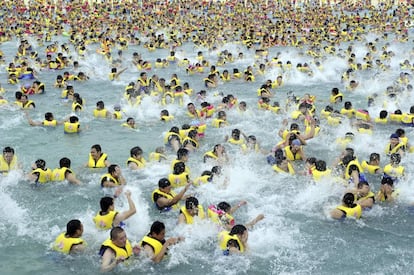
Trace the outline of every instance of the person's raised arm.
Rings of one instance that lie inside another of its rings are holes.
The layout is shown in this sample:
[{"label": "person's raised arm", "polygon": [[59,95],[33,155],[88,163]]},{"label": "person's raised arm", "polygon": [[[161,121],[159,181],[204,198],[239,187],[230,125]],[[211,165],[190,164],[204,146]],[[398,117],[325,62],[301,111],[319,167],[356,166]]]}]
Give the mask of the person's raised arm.
[{"label": "person's raised arm", "polygon": [[119,225],[121,221],[128,219],[128,218],[136,213],[136,208],[134,203],[131,197],[131,191],[127,190],[126,192],[125,190],[125,195],[128,201],[129,207],[129,209],[123,212],[117,214],[114,219],[113,224],[115,226]]}]

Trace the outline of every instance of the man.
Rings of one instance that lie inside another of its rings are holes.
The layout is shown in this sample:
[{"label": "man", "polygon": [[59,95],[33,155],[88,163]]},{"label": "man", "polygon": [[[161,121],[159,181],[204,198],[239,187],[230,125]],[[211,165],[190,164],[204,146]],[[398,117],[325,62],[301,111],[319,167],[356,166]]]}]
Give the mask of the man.
[{"label": "man", "polygon": [[114,198],[110,197],[105,197],[101,198],[100,203],[101,210],[97,214],[93,219],[97,228],[105,230],[109,229],[113,227],[120,226],[122,227],[123,221],[127,219],[136,213],[136,208],[134,203],[131,198],[131,193],[129,190],[124,193],[128,201],[129,209],[120,213],[117,211],[115,211]]},{"label": "man", "polygon": [[159,221],[155,221],[152,225],[149,233],[143,238],[141,242],[141,246],[146,254],[153,262],[158,263],[163,259],[167,252],[169,246],[177,244],[179,242],[185,239],[182,237],[173,237],[165,240],[165,224]]},{"label": "man", "polygon": [[146,161],[142,155],[143,155],[143,150],[138,146],[134,146],[130,151],[130,156],[127,160],[127,166],[132,170],[138,170],[144,168],[146,164]]},{"label": "man", "polygon": [[234,226],[230,231],[223,231],[219,233],[220,249],[222,250],[224,255],[243,253],[247,250],[248,230],[244,225],[239,224]]},{"label": "man", "polygon": [[57,251],[65,254],[69,254],[81,252],[85,249],[85,242],[81,237],[83,233],[83,227],[82,223],[78,220],[72,220],[67,223],[66,228],[66,232],[61,233],[56,239],[53,245],[53,249]]},{"label": "man", "polygon": [[109,161],[106,159],[108,158],[107,154],[102,152],[102,149],[100,145],[98,144],[96,144],[91,147],[91,148],[89,156],[89,160],[88,163],[85,164],[86,167],[91,168],[100,168],[109,167],[110,165]]},{"label": "man", "polygon": [[104,174],[101,178],[101,187],[117,187],[121,185],[124,185],[126,182],[125,178],[123,177],[121,168],[116,164],[113,164],[108,167],[108,173]]},{"label": "man", "polygon": [[50,168],[46,168],[46,163],[43,159],[39,159],[35,161],[35,162],[32,166],[32,170],[29,174],[28,176],[30,181],[32,181],[36,183],[46,183],[52,180],[52,171]]},{"label": "man", "polygon": [[352,217],[356,219],[360,219],[362,212],[362,208],[360,204],[355,203],[355,195],[352,193],[346,193],[343,197],[341,205],[332,210],[330,214],[333,219],[341,220]]},{"label": "man", "polygon": [[203,208],[199,203],[197,198],[191,196],[187,198],[185,202],[185,206],[181,207],[180,209],[180,213],[178,219],[178,223],[181,224],[185,223],[188,224],[193,224],[194,222],[194,218],[197,217],[200,219],[204,219],[205,217],[205,213]]},{"label": "man", "polygon": [[159,187],[152,192],[152,200],[155,204],[158,210],[165,212],[165,211],[169,211],[174,208],[175,209],[179,209],[179,201],[184,198],[184,195],[192,183],[188,182],[182,190],[177,194],[176,194],[171,190],[172,188],[170,181],[166,178],[161,178],[158,183]]},{"label": "man", "polygon": [[61,181],[66,180],[71,183],[74,184],[78,185],[81,183],[76,177],[76,176],[70,168],[71,166],[71,160],[65,157],[59,160],[59,162],[60,168],[55,168],[52,173],[52,181]]},{"label": "man", "polygon": [[126,232],[120,227],[114,227],[110,233],[110,238],[103,242],[100,249],[99,254],[102,260],[101,265],[100,272],[107,272],[113,270],[119,263],[123,262],[133,255],[133,254],[138,255],[139,251],[139,247],[137,246],[132,247],[130,242],[127,238]]},{"label": "man", "polygon": [[361,204],[362,209],[372,208],[375,202],[375,195],[371,190],[368,182],[364,181],[360,181],[357,186],[357,189],[353,192],[356,198],[356,204],[357,202],[360,206]]},{"label": "man", "polygon": [[3,150],[3,154],[0,157],[0,173],[5,174],[6,174],[11,170],[15,170],[21,168],[18,166],[20,166],[18,162],[17,157],[13,148],[9,147],[5,147]]},{"label": "man", "polygon": [[99,101],[96,103],[96,107],[93,111],[93,113],[94,117],[99,118],[111,118],[112,116],[112,114],[106,109],[103,101]]}]

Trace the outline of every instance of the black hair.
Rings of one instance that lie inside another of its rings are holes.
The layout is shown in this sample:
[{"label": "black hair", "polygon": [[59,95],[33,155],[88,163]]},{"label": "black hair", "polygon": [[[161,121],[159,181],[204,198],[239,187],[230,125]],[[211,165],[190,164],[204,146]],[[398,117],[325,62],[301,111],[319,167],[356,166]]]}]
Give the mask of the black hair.
[{"label": "black hair", "polygon": [[185,208],[188,210],[195,208],[197,208],[199,204],[198,199],[194,197],[188,197],[185,202]]},{"label": "black hair", "polygon": [[243,234],[247,229],[244,225],[240,224],[238,224],[234,226],[233,227],[230,232],[229,235],[234,235]]},{"label": "black hair", "polygon": [[100,205],[102,213],[103,212],[108,212],[108,210],[111,205],[113,205],[114,201],[112,197],[102,197],[100,201]]},{"label": "black hair", "polygon": [[66,235],[71,236],[73,236],[79,228],[80,230],[81,228],[81,224],[80,220],[74,219],[69,221],[66,226]]},{"label": "black hair", "polygon": [[354,200],[355,202],[355,195],[352,193],[347,193],[343,196],[343,200],[342,200],[345,205],[349,207],[353,207],[355,205]]},{"label": "black hair", "polygon": [[229,203],[222,201],[224,202],[220,202],[217,206],[218,209],[223,211],[226,212],[230,211],[231,209],[231,205]]},{"label": "black hair", "polygon": [[161,178],[158,183],[158,187],[161,188],[165,188],[171,185],[170,181],[166,178]]},{"label": "black hair", "polygon": [[150,234],[154,233],[156,234],[160,234],[164,229],[165,231],[165,227],[164,223],[163,223],[159,221],[155,221],[151,226],[150,230]]},{"label": "black hair", "polygon": [[142,147],[136,146],[130,149],[130,156],[132,157],[136,155],[142,155],[143,151],[141,148]]},{"label": "black hair", "polygon": [[62,158],[61,158],[59,162],[60,168],[67,167],[65,168],[70,168],[71,164],[71,160],[69,158],[65,157],[64,157]]}]

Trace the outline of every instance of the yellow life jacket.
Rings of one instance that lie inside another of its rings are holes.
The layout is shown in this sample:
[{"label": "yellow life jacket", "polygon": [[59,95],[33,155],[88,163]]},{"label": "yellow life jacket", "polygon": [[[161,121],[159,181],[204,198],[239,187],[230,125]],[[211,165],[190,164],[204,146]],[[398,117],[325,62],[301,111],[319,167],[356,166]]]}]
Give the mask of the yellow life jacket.
[{"label": "yellow life jacket", "polygon": [[195,140],[189,137],[185,137],[183,141],[183,146],[189,143],[195,147],[195,148],[199,148],[199,145],[198,141]]},{"label": "yellow life jacket", "polygon": [[364,160],[364,161],[361,162],[361,166],[363,169],[363,171],[366,171],[371,174],[376,174],[376,172],[379,168],[380,170],[380,166],[376,165],[372,165],[368,163],[368,162]]},{"label": "yellow life jacket", "polygon": [[242,139],[241,138],[237,140],[231,137],[231,138],[228,139],[228,142],[231,144],[240,145],[240,146],[246,142]]},{"label": "yellow life jacket", "polygon": [[327,169],[324,171],[320,171],[316,169],[313,169],[312,172],[312,176],[315,181],[319,181],[323,178],[330,176],[331,176],[331,171],[332,173],[331,169]]},{"label": "yellow life jacket", "polygon": [[96,161],[93,159],[91,154],[89,154],[89,158],[88,165],[89,168],[102,168],[106,167],[105,162],[106,158],[107,160],[107,155],[106,153],[102,153],[99,159]]},{"label": "yellow life jacket", "polygon": [[79,128],[80,124],[79,122],[72,123],[67,121],[68,122],[64,122],[64,132],[67,133],[77,133],[79,132]]},{"label": "yellow life jacket", "polygon": [[66,237],[66,233],[64,232],[57,237],[53,245],[53,249],[56,251],[66,254],[69,254],[71,249],[73,245],[83,244],[84,242],[82,238],[78,238]]},{"label": "yellow life jacket", "polygon": [[142,160],[138,160],[132,157],[129,157],[126,162],[127,166],[128,166],[130,162],[131,162],[135,163],[138,167],[139,168],[144,168],[146,165],[146,160],[143,158],[140,159]]},{"label": "yellow life jacket", "polygon": [[106,109],[98,110],[99,109],[94,109],[93,112],[94,117],[99,118],[106,118],[107,116],[107,111]]},{"label": "yellow life jacket", "polygon": [[169,141],[172,136],[178,137],[177,138],[180,144],[182,143],[182,140],[180,135],[174,132],[169,132],[165,135],[164,140],[164,144],[167,144],[165,145],[169,144]]},{"label": "yellow life jacket", "polygon": [[153,249],[154,253],[155,256],[159,254],[161,252],[163,245],[160,241],[156,239],[149,236],[144,236],[140,243],[141,243],[141,246],[144,246],[144,243],[149,245]]},{"label": "yellow life jacket", "polygon": [[109,239],[107,239],[104,243],[103,241],[102,247],[107,247],[112,249],[115,253],[115,258],[118,259],[122,257],[122,258],[126,259],[130,257],[133,253],[131,244],[130,244],[129,240],[126,240],[126,244],[125,247],[122,248],[117,246]]},{"label": "yellow life jacket", "polygon": [[164,121],[168,121],[166,122],[170,121],[174,119],[174,116],[170,115],[166,116],[167,115],[163,115],[162,117],[161,115],[161,120]]},{"label": "yellow life jacket", "polygon": [[167,159],[166,155],[159,153],[155,152],[151,152],[149,156],[149,160],[152,161],[156,161],[160,162],[163,159]]},{"label": "yellow life jacket", "polygon": [[228,124],[229,123],[225,120],[216,118],[212,120],[212,126],[216,128],[219,128],[223,126],[227,126]]},{"label": "yellow life jacket", "polygon": [[101,215],[101,213],[99,211],[96,215],[93,219],[93,220],[95,224],[96,228],[103,230],[107,230],[112,228],[113,226],[113,222],[115,218],[115,216],[119,213],[116,211],[110,211],[105,215]]},{"label": "yellow life jacket", "polygon": [[350,161],[347,166],[345,170],[345,179],[350,179],[349,170],[350,166],[352,165],[356,165],[359,171],[359,173],[362,173],[363,171],[363,169],[360,164],[358,160],[356,159],[351,161]]},{"label": "yellow life jacket", "polygon": [[346,217],[353,217],[357,219],[358,219],[361,217],[362,213],[362,209],[360,205],[358,204],[356,204],[356,206],[352,208],[341,205],[337,207],[337,209],[343,211],[346,215]]},{"label": "yellow life jacket", "polygon": [[179,203],[177,203],[171,206],[160,208],[156,203],[154,196],[156,194],[163,197],[167,199],[172,199],[176,196],[175,192],[172,191],[169,193],[162,192],[161,190],[157,189],[155,189],[152,193],[151,198],[154,203],[159,210],[168,211],[172,209],[179,209],[180,206]]},{"label": "yellow life jacket", "polygon": [[218,224],[223,225],[223,223],[233,226],[235,223],[234,217],[227,213],[222,210],[218,209],[217,208],[215,205],[210,205],[207,210],[208,219],[209,217],[213,222]]},{"label": "yellow life jacket", "polygon": [[185,186],[188,182],[188,173],[184,172],[182,173],[177,175],[175,174],[169,174],[168,179],[170,182],[173,188],[182,187],[180,186]]},{"label": "yellow life jacket", "polygon": [[400,142],[400,143],[395,146],[395,147],[391,149],[391,145],[389,142],[386,147],[385,152],[388,155],[390,155],[394,153],[398,153],[399,150],[405,151],[405,147],[403,143]]},{"label": "yellow life jacket", "polygon": [[401,122],[403,117],[403,115],[401,114],[395,114],[391,113],[390,115],[389,113],[389,117],[390,121],[397,122]]},{"label": "yellow life jacket", "polygon": [[43,126],[48,126],[53,127],[57,126],[57,121],[55,120],[50,121],[46,120],[45,120],[42,122]]},{"label": "yellow life jacket", "polygon": [[[186,210],[185,206],[184,206],[180,208],[181,212],[185,217],[186,223],[189,224],[193,224],[194,222],[194,217],[190,215],[187,209]],[[199,204],[198,207],[198,215],[197,215],[200,219],[204,219],[205,217],[204,209],[203,209],[202,205]]]},{"label": "yellow life jacket", "polygon": [[114,118],[119,120],[122,119],[123,115],[122,117],[122,112],[120,111],[115,111],[113,112]]},{"label": "yellow life jacket", "polygon": [[39,173],[39,174],[38,178],[36,182],[41,183],[46,183],[50,181],[51,181],[52,177],[52,170],[49,168],[45,169],[47,170],[40,169],[42,168],[37,168],[32,171],[31,174]]},{"label": "yellow life jacket", "polygon": [[65,176],[67,171],[71,172],[69,173],[73,173],[73,172],[70,168],[64,167],[60,168],[55,168],[52,173],[52,181],[63,181],[67,178]]},{"label": "yellow life jacket", "polygon": [[[385,196],[385,194],[379,191],[377,194],[377,196],[379,200],[379,201],[384,202],[388,199]],[[400,192],[400,190],[399,189],[395,189],[391,194],[391,197],[395,198],[399,196]]]},{"label": "yellow life jacket", "polygon": [[204,154],[204,158],[211,158],[216,160],[217,158],[218,160],[218,156],[213,153],[215,152],[211,151],[209,151]]},{"label": "yellow life jacket", "polygon": [[28,100],[23,106],[22,108],[25,109],[31,108],[29,107],[31,106],[35,107],[35,105],[33,101],[32,100]]},{"label": "yellow life jacket", "polygon": [[211,176],[209,175],[206,175],[198,177],[194,180],[194,185],[197,186],[199,186],[201,184],[206,184],[210,182],[211,180]]},{"label": "yellow life jacket", "polygon": [[348,118],[352,118],[354,116],[355,112],[355,110],[353,109],[347,109],[343,108],[340,110],[340,114],[347,116]]},{"label": "yellow life jacket", "polygon": [[386,124],[388,123],[388,119],[386,118],[382,118],[384,119],[377,117],[379,118],[375,118],[374,122],[380,124]]},{"label": "yellow life jacket", "polygon": [[4,156],[2,155],[0,155],[0,173],[8,172],[8,171],[16,169],[18,164],[16,155],[13,156],[12,160],[9,165],[4,158]]},{"label": "yellow life jacket", "polygon": [[231,239],[232,240],[236,241],[239,247],[240,252],[245,252],[245,250],[244,246],[240,240],[237,235],[229,235],[229,232],[227,231],[223,231],[219,233],[220,249],[223,250],[223,251],[228,249],[228,243]]},{"label": "yellow life jacket", "polygon": [[291,163],[288,163],[288,172],[285,171],[276,165],[273,165],[272,167],[275,172],[280,173],[289,173],[290,175],[294,175],[295,173],[293,166],[292,167]]},{"label": "yellow life jacket", "polygon": [[78,102],[74,101],[72,104],[71,109],[72,107],[72,111],[77,111],[78,108],[81,112],[83,109],[83,105]]},{"label": "yellow life jacket", "polygon": [[104,181],[108,181],[112,182],[116,185],[120,185],[119,181],[109,173],[107,173],[102,176],[101,177],[101,183],[102,185]]},{"label": "yellow life jacket", "polygon": [[388,176],[394,179],[400,178],[405,175],[404,174],[405,169],[404,167],[400,165],[396,167],[393,167],[392,164],[387,164],[384,168],[383,172]]},{"label": "yellow life jacket", "polygon": [[296,154],[292,154],[294,153],[292,152],[290,147],[289,145],[284,148],[285,150],[286,158],[291,161],[297,160],[301,160],[301,155],[297,153]]},{"label": "yellow life jacket", "polygon": [[336,101],[340,98],[342,98],[343,101],[344,97],[342,93],[338,93],[337,95],[331,95],[330,98],[330,103],[336,103]]}]

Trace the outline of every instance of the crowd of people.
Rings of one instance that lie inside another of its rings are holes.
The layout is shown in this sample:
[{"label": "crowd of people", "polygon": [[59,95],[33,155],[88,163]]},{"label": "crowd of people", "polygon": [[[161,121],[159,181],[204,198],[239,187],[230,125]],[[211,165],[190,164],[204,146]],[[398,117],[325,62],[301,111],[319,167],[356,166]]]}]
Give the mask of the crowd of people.
[{"label": "crowd of people", "polygon": [[[129,83],[113,109],[109,110],[103,100],[98,99],[91,115],[96,119],[118,120],[123,127],[136,130],[136,119],[123,111],[123,107],[138,108],[145,97],[151,97],[155,106],[161,106],[160,123],[174,123],[175,114],[170,113],[169,106],[177,105],[184,109],[187,123],[166,129],[163,146],[159,146],[145,158],[141,146],[132,147],[125,167],[112,163],[99,144],[92,145],[85,167],[107,169],[99,180],[102,188],[111,194],[100,199],[100,210],[93,219],[97,228],[110,231],[109,238],[100,246],[101,272],[109,271],[133,255],[143,253],[156,263],[161,261],[171,246],[185,240],[182,236],[165,239],[166,228],[163,222],[154,221],[147,235],[137,244],[128,240],[124,221],[137,212],[130,190],[126,190],[122,169],[143,170],[152,162],[165,162],[172,155],[176,156],[166,177],[160,178],[150,197],[158,211],[177,211],[177,224],[190,224],[206,218],[220,225],[218,245],[225,255],[247,251],[248,229],[264,218],[262,213],[246,224],[236,223],[232,214],[247,202],[243,201],[233,207],[226,201],[204,208],[195,196],[187,194],[188,189],[212,182],[230,162],[231,156],[226,149],[246,154],[260,154],[276,173],[303,176],[317,183],[326,179],[346,186],[342,201],[330,214],[333,219],[359,218],[376,203],[391,202],[398,198],[398,187],[407,172],[401,162],[414,150],[403,130],[414,126],[414,105],[405,111],[398,108],[412,93],[411,75],[414,65],[408,60],[396,60],[391,43],[409,43],[413,7],[403,4],[393,6],[389,2],[372,7],[346,1],[335,4],[302,3],[298,5],[282,1],[202,1],[176,1],[170,2],[144,1],[140,4],[129,1],[113,1],[106,3],[91,3],[87,1],[48,1],[45,5],[33,2],[27,7],[23,1],[4,1],[0,6],[2,10],[0,26],[0,60],[7,71],[7,77],[0,81],[8,84],[0,86],[0,106],[24,112],[29,125],[41,127],[63,127],[66,134],[73,135],[85,130],[77,114],[86,111],[86,101],[76,90],[77,86],[89,80],[89,74],[79,61],[98,56],[106,61],[108,86],[122,79]],[[336,81],[340,86],[332,87],[328,104],[321,109],[314,94],[306,93],[301,96],[286,94],[286,105],[276,91],[286,85],[287,76],[293,71],[309,78],[324,73],[323,64],[327,56],[340,58],[347,64]],[[227,118],[228,112],[247,113],[250,108],[284,118],[274,148],[262,148],[257,137],[231,125]],[[37,159],[27,174],[27,180],[37,184],[44,184],[50,181],[66,181],[79,186],[82,181],[71,168],[71,159],[62,157],[56,170],[48,168],[44,159]],[[328,165],[326,156],[313,156],[306,148],[307,143],[318,139],[326,128],[347,124],[351,125],[346,135],[337,139],[338,147],[344,150],[335,162]],[[360,89],[359,77],[367,72],[392,73],[397,69],[398,73],[382,93],[370,93],[366,105],[355,107],[350,100]],[[30,115],[36,111],[35,99],[42,96],[48,89],[61,91],[61,100],[70,103],[70,115],[62,121],[57,121],[52,112],[44,113],[44,121],[34,121]],[[372,152],[368,161],[360,161],[353,147],[355,135],[371,135],[377,128],[395,126],[383,152]],[[56,238],[52,248],[65,254],[81,252],[85,247],[82,222],[76,219],[69,221],[65,232]],[[212,144],[211,150],[202,153],[202,161],[214,166],[197,177],[190,173],[188,158],[197,151],[211,128],[228,128],[230,135]],[[217,105],[207,101],[209,93],[235,82],[257,83],[257,106],[248,106],[245,100],[232,94],[216,93],[221,100]],[[0,162],[0,171],[5,177],[10,170],[25,169],[18,160],[12,145],[4,147]],[[279,52],[272,56],[271,52],[278,47],[291,47],[298,50],[308,62],[293,64]],[[197,51],[195,59],[176,56],[182,46],[191,43]],[[13,56],[1,52],[2,44],[17,40],[18,46]],[[115,211],[114,200],[122,194],[127,198],[128,210]],[[365,42],[365,55],[359,59],[351,41]],[[245,60],[246,51],[255,57],[251,65],[236,68],[236,60]],[[150,60],[145,53],[168,49],[168,56]],[[244,48],[240,53],[221,49],[227,43],[237,43]],[[163,68],[176,68],[177,73],[168,76],[149,73],[155,68],[161,73]],[[191,75],[196,83],[181,83],[180,74]],[[56,82],[51,86],[43,79],[45,75],[56,75]],[[367,109],[374,106],[382,109],[376,118]],[[139,71],[135,79],[125,79],[132,68]],[[368,178],[381,186],[376,195]],[[217,53],[217,58],[209,59],[203,55],[207,52]],[[377,34],[381,39],[370,41],[367,34]],[[199,82],[204,88],[196,92],[193,88]],[[125,58],[124,51],[133,51],[132,56]],[[380,163],[386,156],[388,160],[386,166]],[[269,72],[278,72],[268,80]]]}]

